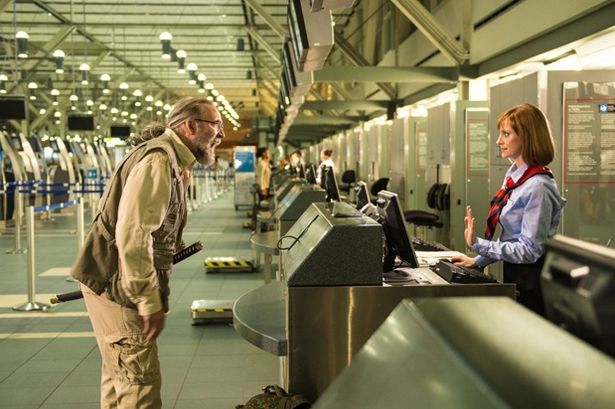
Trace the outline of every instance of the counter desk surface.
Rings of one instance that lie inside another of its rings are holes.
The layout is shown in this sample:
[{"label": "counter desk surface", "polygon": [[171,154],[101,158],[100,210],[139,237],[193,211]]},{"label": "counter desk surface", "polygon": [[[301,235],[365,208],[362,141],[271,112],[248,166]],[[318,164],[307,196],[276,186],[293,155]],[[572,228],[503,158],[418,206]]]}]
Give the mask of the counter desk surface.
[{"label": "counter desk surface", "polygon": [[285,314],[285,296],[286,284],[281,282],[274,282],[262,286],[248,292],[236,300],[233,309],[233,321],[235,330],[245,339],[254,345],[277,356],[285,356],[287,352],[286,319]]},{"label": "counter desk surface", "polygon": [[[358,310],[387,306],[378,314],[369,314],[372,318],[376,315],[380,316],[377,326],[402,299],[409,297],[467,296],[478,295],[502,295],[514,297],[514,285],[490,284],[472,284],[454,285],[444,284],[397,286],[366,286],[300,287],[287,287],[285,282],[276,281],[262,286],[248,292],[237,299],[233,307],[234,328],[245,339],[254,345],[277,356],[285,356],[288,352],[288,327],[304,327],[307,323],[301,319],[297,322],[287,322],[286,313],[287,307],[299,315],[311,314],[307,310],[313,307],[313,303],[330,306],[321,311],[331,318],[336,318],[336,311],[352,312],[347,309],[355,302],[361,301],[362,307]],[[293,300],[289,300],[289,293],[293,294]],[[358,306],[356,305],[349,310],[355,311]],[[324,311],[331,307],[333,311]],[[370,336],[364,332],[363,336]]]},{"label": "counter desk surface", "polygon": [[269,231],[261,233],[255,233],[250,238],[251,247],[257,252],[257,265],[260,259],[259,254],[264,253],[264,262],[263,264],[264,280],[266,284],[271,281],[272,271],[272,255],[279,255],[279,250],[277,246],[278,239],[279,234],[277,230],[273,231]]},{"label": "counter desk surface", "polygon": [[279,231],[267,231],[269,232],[257,233],[253,234],[250,238],[251,247],[255,250],[264,254],[277,255],[280,253],[277,247],[277,243],[279,238]]}]

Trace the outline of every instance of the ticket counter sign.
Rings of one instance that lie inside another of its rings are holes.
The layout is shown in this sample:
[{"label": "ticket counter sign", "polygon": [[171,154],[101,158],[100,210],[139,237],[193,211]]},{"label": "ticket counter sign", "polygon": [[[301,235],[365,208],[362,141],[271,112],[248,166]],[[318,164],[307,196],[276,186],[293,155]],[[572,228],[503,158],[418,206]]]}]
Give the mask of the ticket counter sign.
[{"label": "ticket counter sign", "polygon": [[88,168],[86,172],[86,178],[89,179],[98,179],[98,169],[94,168]]},{"label": "ticket counter sign", "polygon": [[255,151],[246,151],[236,150],[235,153],[234,158],[235,172],[241,173],[245,173],[254,172],[255,166],[254,159],[255,155]]},{"label": "ticket counter sign", "polygon": [[252,206],[254,198],[251,189],[255,182],[255,160],[256,148],[253,146],[234,147],[234,166],[235,170],[234,177],[235,182],[234,195],[234,199],[235,209],[237,210],[239,206]]}]

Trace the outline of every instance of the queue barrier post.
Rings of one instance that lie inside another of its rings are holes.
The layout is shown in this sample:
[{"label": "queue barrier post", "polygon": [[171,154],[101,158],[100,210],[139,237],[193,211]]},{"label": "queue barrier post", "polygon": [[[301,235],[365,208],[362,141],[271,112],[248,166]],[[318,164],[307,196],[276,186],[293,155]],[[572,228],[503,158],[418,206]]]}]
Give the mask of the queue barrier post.
[{"label": "queue barrier post", "polygon": [[47,304],[36,302],[35,295],[35,253],[34,248],[35,244],[34,229],[34,207],[28,206],[25,213],[26,219],[27,243],[28,248],[27,269],[27,275],[28,297],[27,302],[21,305],[11,308],[16,311],[43,311],[51,307]]},{"label": "queue barrier post", "polygon": [[[27,244],[27,251],[28,255],[27,262],[27,279],[28,295],[27,302],[21,305],[11,308],[16,311],[39,311],[48,309],[50,305],[36,302],[35,285],[36,270],[35,263],[35,225],[34,216],[35,212],[43,212],[60,208],[64,208],[74,205],[78,205],[77,214],[80,215],[81,222],[77,221],[78,226],[83,224],[83,205],[82,198],[75,200],[71,200],[61,203],[48,206],[35,207],[27,205],[25,214],[26,218]],[[78,227],[78,241],[83,242],[83,227]],[[82,235],[80,240],[79,235]]]},{"label": "queue barrier post", "polygon": [[21,227],[22,223],[23,201],[21,194],[18,187],[14,189],[14,193],[16,200],[16,207],[14,211],[15,229],[15,249],[6,251],[6,254],[23,254],[27,251],[21,248]]},{"label": "queue barrier post", "polygon": [[79,251],[83,245],[84,241],[84,232],[85,228],[84,224],[84,206],[83,197],[77,199],[77,210],[76,214],[77,220],[77,250]]},{"label": "queue barrier post", "polygon": [[[77,237],[77,251],[78,253],[84,243],[85,217],[84,204],[84,200],[83,196],[77,199],[77,208],[76,215],[77,219],[76,221],[77,225],[77,229],[76,233]],[[76,282],[78,281],[69,275],[64,279],[68,282]]]},{"label": "queue barrier post", "polygon": [[189,195],[190,193],[190,206],[191,210],[195,210],[198,209],[198,203],[196,200],[196,190],[194,173],[191,173],[190,180]]}]

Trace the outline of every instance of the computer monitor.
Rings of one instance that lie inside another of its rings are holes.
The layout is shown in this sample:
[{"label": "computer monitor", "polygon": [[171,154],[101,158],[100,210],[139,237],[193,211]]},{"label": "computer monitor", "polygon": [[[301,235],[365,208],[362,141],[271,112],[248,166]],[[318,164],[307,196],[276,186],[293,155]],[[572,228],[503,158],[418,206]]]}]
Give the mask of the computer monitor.
[{"label": "computer monitor", "polygon": [[37,137],[27,137],[27,139],[31,146],[34,152],[39,153],[43,153],[43,148],[40,141]]},{"label": "computer monitor", "polygon": [[361,209],[370,202],[370,198],[367,186],[368,185],[364,182],[360,180],[355,188],[356,192],[356,207],[359,211]]},{"label": "computer monitor", "polygon": [[306,172],[305,165],[302,163],[297,167],[298,171],[298,177],[304,179],[306,178]]},{"label": "computer monitor", "polygon": [[24,150],[20,136],[16,135],[10,138],[14,149],[19,152],[23,151]]},{"label": "computer monitor", "polygon": [[559,235],[546,242],[547,255],[541,276],[542,289],[547,319],[615,358],[615,250],[605,247]]},{"label": "computer monitor", "polygon": [[54,152],[59,152],[59,147],[57,141],[54,139],[56,138],[53,138],[49,140],[49,145]]},{"label": "computer monitor", "polygon": [[383,272],[385,273],[392,270],[395,266],[395,258],[398,257],[412,268],[417,268],[419,265],[417,257],[412,246],[403,215],[402,209],[397,194],[384,190],[379,192],[376,205],[378,213],[385,235],[386,246],[385,247],[385,258],[383,264]]},{"label": "computer monitor", "polygon": [[321,187],[325,188],[326,196],[326,201],[329,202],[335,201],[338,202],[340,201],[340,195],[338,185],[336,180],[334,171],[332,167],[324,167],[322,171],[321,178]]},{"label": "computer monitor", "polygon": [[318,181],[321,188],[326,189],[326,180],[324,176],[326,165],[321,165],[317,171],[317,172],[320,171],[320,180]]},{"label": "computer monitor", "polygon": [[307,183],[311,184],[315,184],[317,183],[316,176],[316,166],[313,164],[309,164],[311,165],[308,165],[305,171],[305,176]]}]

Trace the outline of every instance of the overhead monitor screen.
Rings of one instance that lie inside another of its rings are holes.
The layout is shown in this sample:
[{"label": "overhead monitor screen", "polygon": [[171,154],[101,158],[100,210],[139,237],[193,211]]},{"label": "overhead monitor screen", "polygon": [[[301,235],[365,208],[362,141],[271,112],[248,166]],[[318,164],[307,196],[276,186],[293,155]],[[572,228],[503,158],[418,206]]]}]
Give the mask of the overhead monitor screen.
[{"label": "overhead monitor screen", "polygon": [[67,120],[68,130],[73,131],[94,131],[94,119],[92,115],[74,115],[68,114]]},{"label": "overhead monitor screen", "polygon": [[26,119],[26,106],[25,97],[15,96],[8,96],[6,97],[0,97],[0,119],[7,119],[22,120]]},{"label": "overhead monitor screen", "polygon": [[130,135],[130,126],[124,125],[111,125],[110,128],[110,136],[115,137],[124,138],[128,138]]},{"label": "overhead monitor screen", "polygon": [[291,42],[295,51],[294,56],[296,59],[296,65],[300,67],[300,61],[304,51],[304,49],[308,47],[307,33],[305,29],[305,23],[300,2],[302,0],[290,0],[288,8],[288,23]]}]

